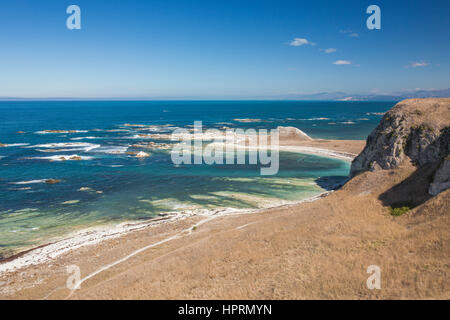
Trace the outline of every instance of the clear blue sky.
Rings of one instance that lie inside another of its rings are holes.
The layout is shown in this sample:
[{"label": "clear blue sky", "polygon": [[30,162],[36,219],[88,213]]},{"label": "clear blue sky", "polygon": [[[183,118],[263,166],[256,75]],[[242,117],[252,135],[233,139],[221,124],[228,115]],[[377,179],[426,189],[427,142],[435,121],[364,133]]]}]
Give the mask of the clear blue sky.
[{"label": "clear blue sky", "polygon": [[[450,87],[450,0],[335,1],[195,0],[122,0],[15,0],[0,2],[0,96],[21,97],[183,97],[218,98],[265,97],[284,94],[341,91],[352,93],[391,92],[420,88],[427,89],[441,89]],[[71,3],[81,7],[82,30],[68,30],[66,26],[66,9]],[[375,3],[381,7],[381,30],[367,30],[366,25],[366,7]],[[351,64],[333,64],[340,60]]]}]

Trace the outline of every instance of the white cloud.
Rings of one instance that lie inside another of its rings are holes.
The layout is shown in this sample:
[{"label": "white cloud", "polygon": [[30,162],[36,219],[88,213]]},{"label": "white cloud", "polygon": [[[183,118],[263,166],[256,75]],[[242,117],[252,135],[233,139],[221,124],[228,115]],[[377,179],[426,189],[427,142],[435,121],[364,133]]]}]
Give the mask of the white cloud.
[{"label": "white cloud", "polygon": [[425,62],[414,62],[409,65],[409,66],[414,68],[419,67],[425,67],[430,65],[429,63]]},{"label": "white cloud", "polygon": [[294,38],[289,44],[290,46],[294,46],[296,47],[304,45],[315,45],[315,43],[313,43],[304,38]]},{"label": "white cloud", "polygon": [[351,63],[351,61],[343,60],[338,60],[334,62],[333,63],[333,64],[338,65],[350,65]]},{"label": "white cloud", "polygon": [[328,48],[323,51],[328,54],[330,53],[333,53],[337,51],[335,48]]},{"label": "white cloud", "polygon": [[359,37],[359,34],[355,32],[354,32],[351,30],[340,30],[340,33],[347,34],[348,34],[349,37]]}]

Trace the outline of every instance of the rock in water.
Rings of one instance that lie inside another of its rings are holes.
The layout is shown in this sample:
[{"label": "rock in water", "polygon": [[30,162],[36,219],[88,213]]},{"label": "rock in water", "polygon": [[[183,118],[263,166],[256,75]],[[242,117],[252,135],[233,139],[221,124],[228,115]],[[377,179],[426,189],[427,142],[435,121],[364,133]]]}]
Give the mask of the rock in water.
[{"label": "rock in water", "polygon": [[145,158],[151,156],[147,153],[142,151],[136,154],[136,157],[141,158]]},{"label": "rock in water", "polygon": [[44,182],[48,184],[56,184],[61,182],[61,180],[57,179],[48,179]]},{"label": "rock in water", "polygon": [[294,127],[283,127],[279,126],[277,129],[279,133],[279,138],[285,140],[314,140],[310,137],[305,133],[299,129]]}]

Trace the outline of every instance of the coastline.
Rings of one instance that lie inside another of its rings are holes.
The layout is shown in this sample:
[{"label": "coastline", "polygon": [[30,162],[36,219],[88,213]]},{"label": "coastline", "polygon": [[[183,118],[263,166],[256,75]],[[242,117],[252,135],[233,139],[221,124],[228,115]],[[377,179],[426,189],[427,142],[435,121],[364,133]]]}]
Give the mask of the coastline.
[{"label": "coastline", "polygon": [[[402,217],[392,217],[379,197],[408,177],[417,169],[406,163],[398,169],[365,173],[352,179],[339,189],[301,203],[260,210],[250,214],[235,214],[231,212],[207,216],[194,215],[188,218],[141,228],[114,238],[104,239],[93,245],[79,247],[46,262],[0,275],[0,297],[4,299],[247,299],[384,299],[433,297],[439,299],[448,299],[448,284],[442,276],[448,269],[446,260],[442,259],[443,249],[441,240],[448,238],[446,209],[450,204],[450,189]],[[383,283],[383,290],[366,290],[367,265],[379,265],[389,281]],[[79,267],[81,285],[78,290],[67,289],[68,266]],[[420,276],[419,291],[416,284],[407,280]],[[435,211],[436,206],[443,209],[441,213]]]},{"label": "coastline", "polygon": [[[109,227],[100,227],[95,230],[88,229],[79,231],[76,235],[71,236],[33,248],[23,251],[0,262],[0,284],[3,277],[22,275],[35,267],[45,268],[52,267],[55,260],[77,252],[82,249],[93,250],[98,246],[113,240],[119,240],[135,233],[144,232],[156,227],[165,227],[172,229],[173,225],[178,222],[188,227],[179,230],[173,229],[177,233],[140,248],[112,262],[100,267],[80,280],[79,285],[101,273],[128,260],[133,257],[150,249],[171,241],[183,238],[190,235],[200,226],[219,218],[236,217],[261,213],[268,214],[273,210],[294,208],[300,205],[315,202],[328,196],[334,192],[333,190],[323,192],[314,196],[290,203],[276,206],[258,209],[237,209],[229,208],[229,210],[206,210],[202,213],[186,214],[175,214],[170,217],[155,218],[142,222],[126,222]],[[13,294],[19,290],[6,288],[0,289],[0,296]],[[76,290],[70,290],[70,293],[63,299],[70,299]],[[239,226],[237,229],[242,229],[254,223],[253,222]],[[47,300],[53,291],[42,299]]]},{"label": "coastline", "polygon": [[[170,223],[195,217],[205,217],[205,219],[212,219],[229,215],[235,215],[255,213],[284,207],[297,205],[303,203],[317,200],[329,194],[331,191],[325,191],[317,195],[297,201],[262,208],[252,209],[236,209],[232,208],[211,210],[203,209],[192,211],[170,212],[161,217],[157,217],[144,221],[131,221],[109,226],[102,226],[85,229],[80,230],[74,233],[42,245],[22,251],[0,262],[0,275],[20,270],[35,265],[46,263],[62,255],[85,246],[92,246],[106,240],[116,239],[135,231],[154,227],[163,223]],[[330,157],[347,161],[352,161],[356,154],[349,153],[338,151],[334,148],[327,149],[308,146],[303,146],[304,141],[293,143],[290,141],[285,142],[281,141],[280,146],[280,151],[312,154],[324,157]],[[342,143],[338,140],[320,140],[326,141],[335,145]]]},{"label": "coastline", "polygon": [[292,152],[310,154],[317,155],[325,157],[329,157],[339,159],[345,160],[351,162],[357,155],[357,154],[342,152],[326,149],[304,146],[305,147],[299,146],[280,146],[280,151]]}]

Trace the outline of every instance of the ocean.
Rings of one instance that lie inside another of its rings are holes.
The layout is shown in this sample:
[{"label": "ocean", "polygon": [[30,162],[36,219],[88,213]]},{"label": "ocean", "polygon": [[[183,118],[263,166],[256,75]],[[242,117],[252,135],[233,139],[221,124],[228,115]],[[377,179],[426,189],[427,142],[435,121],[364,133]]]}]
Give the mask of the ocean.
[{"label": "ocean", "polygon": [[[343,181],[349,173],[350,163],[339,159],[289,152],[280,152],[280,170],[275,176],[261,176],[258,165],[174,165],[171,160],[168,140],[147,138],[145,134],[166,135],[178,128],[191,128],[195,121],[202,121],[205,129],[212,128],[273,129],[279,126],[295,126],[314,138],[339,139],[365,139],[383,116],[396,102],[259,101],[0,101],[0,259],[30,248],[62,238],[78,230],[130,221],[147,220],[168,212],[190,212],[228,208],[243,209],[262,208],[291,203],[320,194],[324,190],[317,181],[326,177],[336,182]],[[135,155],[143,142],[154,142],[166,147],[145,150],[149,157],[139,158]],[[254,119],[243,122],[235,119]]]}]

